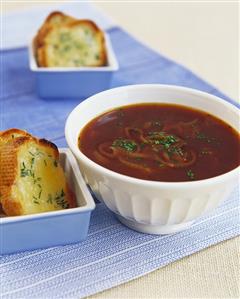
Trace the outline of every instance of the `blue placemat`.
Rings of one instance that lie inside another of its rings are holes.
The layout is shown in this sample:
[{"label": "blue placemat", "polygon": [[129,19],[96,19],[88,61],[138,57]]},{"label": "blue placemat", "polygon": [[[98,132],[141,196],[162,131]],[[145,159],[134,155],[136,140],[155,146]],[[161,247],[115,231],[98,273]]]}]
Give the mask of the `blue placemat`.
[{"label": "blue placemat", "polygon": [[[89,234],[87,240],[79,244],[34,251],[1,257],[0,272],[2,298],[26,298],[47,297],[56,298],[83,297],[117,285],[140,276],[197,251],[219,242],[236,236],[240,233],[239,220],[239,195],[237,189],[224,204],[212,213],[200,219],[189,230],[170,236],[155,236],[138,233],[130,230],[119,223],[103,204],[98,204],[92,216]],[[34,78],[28,68],[27,50],[25,48],[1,52],[1,74],[0,117],[0,129],[15,127],[23,128],[40,137],[44,137],[53,141],[59,146],[66,146],[64,135],[64,127],[66,118],[70,111],[78,104],[79,100],[44,100],[37,97],[34,90]],[[114,76],[112,86],[141,83],[157,83],[181,85],[196,88],[217,95],[230,102],[233,102],[210,85],[196,76],[190,71],[144,46],[118,27],[108,30],[121,68]]]}]

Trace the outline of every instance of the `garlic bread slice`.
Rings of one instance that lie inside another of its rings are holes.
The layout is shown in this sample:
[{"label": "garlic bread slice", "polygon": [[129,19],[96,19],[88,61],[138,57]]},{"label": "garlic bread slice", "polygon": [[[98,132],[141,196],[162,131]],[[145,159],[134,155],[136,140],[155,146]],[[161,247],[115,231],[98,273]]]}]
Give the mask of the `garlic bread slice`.
[{"label": "garlic bread slice", "polygon": [[44,43],[43,47],[39,49],[39,56],[41,56],[41,64],[46,67],[67,67],[96,66],[101,66],[106,65],[106,55],[105,42],[103,33],[96,25],[96,24],[89,20],[79,20],[68,24],[56,27],[52,27],[44,37]]},{"label": "garlic bread slice", "polygon": [[0,187],[2,208],[5,214],[9,216],[24,215],[64,209],[75,206],[73,194],[69,188],[65,178],[63,170],[59,163],[59,153],[57,147],[52,143],[43,139],[39,140],[33,137],[19,137],[4,145],[0,153]]},{"label": "garlic bread slice", "polygon": [[37,47],[37,48],[41,46],[44,38],[49,29],[54,26],[58,26],[72,22],[76,19],[63,13],[59,11],[55,11],[51,13],[47,16],[47,17],[43,24],[38,31],[37,35],[35,39],[35,47]]}]

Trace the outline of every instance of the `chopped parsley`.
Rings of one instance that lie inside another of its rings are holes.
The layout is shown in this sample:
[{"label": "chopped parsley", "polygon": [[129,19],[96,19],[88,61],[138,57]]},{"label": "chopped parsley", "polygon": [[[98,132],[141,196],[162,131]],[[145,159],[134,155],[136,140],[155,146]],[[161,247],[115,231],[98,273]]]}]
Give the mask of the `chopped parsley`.
[{"label": "chopped parsley", "polygon": [[159,162],[157,162],[158,166],[161,168],[165,166],[163,163]]},{"label": "chopped parsley", "polygon": [[54,199],[57,205],[60,206],[65,209],[69,207],[69,205],[68,203],[65,199],[65,194],[63,188],[58,194],[57,192]]},{"label": "chopped parsley", "polygon": [[70,45],[66,45],[63,49],[64,52],[66,52],[70,50],[71,48],[71,46]]},{"label": "chopped parsley", "polygon": [[67,41],[71,38],[69,33],[61,33],[60,36],[60,42],[63,42]]},{"label": "chopped parsley", "polygon": [[34,195],[33,197],[33,203],[38,204],[40,204],[38,200]]},{"label": "chopped parsley", "polygon": [[187,175],[190,180],[194,180],[195,179],[195,175],[193,171],[191,169],[187,171]]},{"label": "chopped parsley", "polygon": [[31,170],[32,168],[35,160],[34,156],[31,160],[30,165],[31,163]]},{"label": "chopped parsley", "polygon": [[39,200],[41,198],[42,190],[42,188],[39,192],[38,196]]},{"label": "chopped parsley", "polygon": [[178,141],[178,140],[175,136],[171,135],[166,135],[166,133],[162,132],[149,132],[150,138],[153,139],[152,142],[153,144],[158,145],[162,145],[166,150],[170,148],[170,146]]},{"label": "chopped parsley", "polygon": [[47,203],[53,204],[51,203],[53,203],[53,199],[51,194],[48,194],[48,196]]},{"label": "chopped parsley", "polygon": [[130,140],[124,139],[119,138],[119,139],[114,140],[112,144],[113,147],[117,147],[125,150],[128,152],[132,152],[136,151],[137,147],[137,145],[134,141]]},{"label": "chopped parsley", "polygon": [[[32,169],[29,169],[27,168],[24,162],[23,161],[20,165],[20,175],[21,177],[25,177],[29,176],[34,177],[34,171],[33,173]],[[30,167],[32,168],[32,166]]]},{"label": "chopped parsley", "polygon": [[162,145],[163,145],[165,149],[168,149],[173,143],[177,142],[177,139],[172,135],[168,135],[164,137],[163,140],[160,140]]},{"label": "chopped parsley", "polygon": [[181,147],[179,147],[173,146],[169,148],[168,151],[169,154],[177,154],[181,156],[185,155],[184,154],[183,151]]}]

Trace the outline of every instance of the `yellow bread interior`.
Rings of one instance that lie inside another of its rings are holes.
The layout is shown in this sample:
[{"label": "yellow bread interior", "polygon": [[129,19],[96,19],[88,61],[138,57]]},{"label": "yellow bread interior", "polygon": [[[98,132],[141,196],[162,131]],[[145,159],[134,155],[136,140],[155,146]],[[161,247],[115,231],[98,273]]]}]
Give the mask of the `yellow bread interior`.
[{"label": "yellow bread interior", "polygon": [[[15,162],[12,155],[10,153],[11,161],[8,160],[6,151],[3,168],[7,168],[12,169],[14,166],[14,179],[13,176],[13,171],[6,171],[2,186],[3,186],[2,203],[3,210],[8,216],[32,214],[63,209],[65,209],[72,206],[72,195],[67,185],[63,170],[59,164],[58,153],[55,148],[39,143],[34,139],[28,140],[19,146],[15,152]],[[6,186],[10,183],[10,187]]]},{"label": "yellow bread interior", "polygon": [[44,56],[43,63],[48,67],[68,67],[91,66],[100,66],[105,64],[106,57],[104,45],[104,38],[101,31],[95,28],[90,22],[86,21],[79,21],[70,25],[60,26],[52,28],[46,36],[44,40],[44,47],[40,51],[44,51],[44,55],[41,52],[40,54]]},{"label": "yellow bread interior", "polygon": [[54,12],[53,12],[49,15],[48,16],[39,30],[35,40],[35,45],[36,47],[40,47],[42,45],[44,37],[48,32],[50,28],[54,26],[58,26],[72,22],[76,19],[61,12],[56,11]]}]

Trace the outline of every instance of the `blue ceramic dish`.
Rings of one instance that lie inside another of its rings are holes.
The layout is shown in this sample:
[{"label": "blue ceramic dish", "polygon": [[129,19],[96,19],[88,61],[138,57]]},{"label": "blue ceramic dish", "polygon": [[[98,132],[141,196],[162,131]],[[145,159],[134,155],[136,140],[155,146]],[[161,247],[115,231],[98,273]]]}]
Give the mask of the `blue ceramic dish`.
[{"label": "blue ceramic dish", "polygon": [[111,44],[111,42],[107,34],[105,34],[105,38],[106,44],[108,65],[101,67],[87,67],[63,68],[65,67],[54,68],[38,67],[34,55],[33,46],[29,46],[29,53],[30,69],[36,74],[36,89],[39,96],[43,98],[84,98],[109,88],[113,73],[118,70],[119,66]]},{"label": "blue ceramic dish", "polygon": [[77,202],[77,208],[24,216],[6,217],[0,218],[0,251],[1,255],[42,248],[45,248],[54,246],[80,242],[87,237],[91,212],[95,208],[95,204],[91,195],[83,179],[76,161],[69,149],[60,149],[60,162],[65,172],[68,181],[72,189],[75,193]]}]

